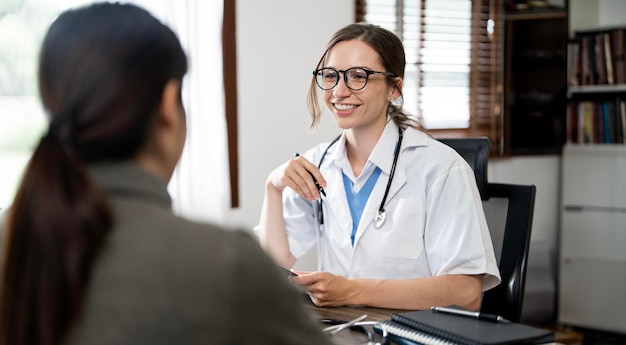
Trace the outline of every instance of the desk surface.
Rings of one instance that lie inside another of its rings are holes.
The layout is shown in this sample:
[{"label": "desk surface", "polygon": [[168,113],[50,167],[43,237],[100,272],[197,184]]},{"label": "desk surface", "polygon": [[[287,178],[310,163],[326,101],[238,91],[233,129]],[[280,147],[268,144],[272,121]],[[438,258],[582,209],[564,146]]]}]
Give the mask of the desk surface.
[{"label": "desk surface", "polygon": [[336,308],[332,307],[328,307],[324,308],[315,306],[311,304],[310,308],[314,310],[321,318],[347,320],[351,320],[365,314],[368,316],[365,320],[372,321],[379,321],[387,319],[390,319],[392,313],[397,312],[399,313],[408,311],[406,310],[384,309],[380,308],[362,307],[358,306],[348,307],[340,307]]},{"label": "desk surface", "polygon": [[[366,321],[378,321],[392,318],[391,314],[395,312],[406,312],[406,310],[385,309],[377,308],[353,306],[354,307],[326,307],[328,308],[317,307],[310,303],[309,307],[315,315],[322,319],[332,319],[349,321],[365,314],[367,315]],[[333,341],[339,345],[343,345],[366,344],[367,338],[365,334],[355,331],[345,330],[333,335]],[[580,344],[582,339],[578,336],[558,331],[555,331],[555,344]],[[377,340],[381,340],[378,336]]]}]

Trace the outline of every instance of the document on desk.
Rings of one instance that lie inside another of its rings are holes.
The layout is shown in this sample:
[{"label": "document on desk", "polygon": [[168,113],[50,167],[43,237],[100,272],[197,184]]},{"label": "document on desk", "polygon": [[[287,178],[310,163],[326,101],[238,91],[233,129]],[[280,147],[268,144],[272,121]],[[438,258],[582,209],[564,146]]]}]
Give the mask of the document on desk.
[{"label": "document on desk", "polygon": [[549,331],[517,323],[486,320],[468,316],[437,312],[433,310],[421,310],[402,313],[393,313],[390,320],[381,321],[376,327],[381,332],[383,328],[391,335],[411,340],[419,344],[454,344],[477,345],[524,344],[539,344],[552,342],[555,335]]}]

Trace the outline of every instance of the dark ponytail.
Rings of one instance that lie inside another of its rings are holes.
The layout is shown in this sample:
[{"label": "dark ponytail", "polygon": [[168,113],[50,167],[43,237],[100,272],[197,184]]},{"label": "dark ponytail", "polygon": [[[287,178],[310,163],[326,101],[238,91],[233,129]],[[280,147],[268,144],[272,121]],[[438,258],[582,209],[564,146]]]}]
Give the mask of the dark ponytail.
[{"label": "dark ponytail", "polygon": [[50,116],[49,130],[36,147],[28,165],[5,223],[6,243],[0,302],[0,345],[56,345],[62,343],[70,328],[80,315],[83,298],[88,287],[90,272],[99,252],[106,248],[106,240],[114,220],[106,195],[88,174],[87,164],[103,161],[118,161],[131,159],[146,141],[166,83],[172,79],[182,80],[187,68],[186,57],[174,33],[144,10],[134,5],[113,3],[99,3],[62,13],[50,27],[43,42],[39,62],[39,83],[41,99]]},{"label": "dark ponytail", "polygon": [[3,288],[2,305],[3,344],[12,345],[30,344],[51,345],[59,342],[67,325],[77,318],[92,263],[110,228],[112,216],[104,194],[90,179],[84,166],[56,134],[48,133],[40,142],[33,154],[8,215],[7,224],[10,246],[7,253]]}]

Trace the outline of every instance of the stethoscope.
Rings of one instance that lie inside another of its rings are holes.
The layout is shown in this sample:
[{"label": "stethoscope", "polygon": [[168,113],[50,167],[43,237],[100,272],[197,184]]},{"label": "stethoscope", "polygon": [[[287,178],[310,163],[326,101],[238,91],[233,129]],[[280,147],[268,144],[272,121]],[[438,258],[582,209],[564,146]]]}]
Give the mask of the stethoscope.
[{"label": "stethoscope", "polygon": [[[385,191],[374,220],[374,228],[380,229],[386,221],[386,214],[385,205],[392,183],[394,177],[403,137],[403,132],[401,128],[398,128],[399,137],[395,148],[393,161],[388,182],[387,183]],[[322,229],[323,231],[324,221],[322,198],[320,197],[318,201],[318,223],[321,231]],[[326,148],[321,157],[317,167],[320,169],[326,155],[330,148],[340,139],[341,135],[338,135]]]}]

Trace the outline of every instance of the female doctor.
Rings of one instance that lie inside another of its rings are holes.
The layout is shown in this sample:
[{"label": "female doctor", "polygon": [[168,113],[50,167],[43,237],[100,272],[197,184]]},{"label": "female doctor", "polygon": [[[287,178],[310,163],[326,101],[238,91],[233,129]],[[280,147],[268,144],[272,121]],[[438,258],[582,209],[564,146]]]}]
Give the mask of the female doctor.
[{"label": "female doctor", "polygon": [[[266,181],[263,208],[257,231],[263,248],[283,267],[291,268],[298,258],[317,244],[318,272],[298,272],[292,280],[303,287],[317,306],[365,305],[374,307],[404,309],[426,309],[432,306],[456,305],[475,310],[480,306],[482,292],[498,284],[500,277],[473,172],[467,163],[455,151],[426,134],[416,120],[403,111],[401,105],[405,58],[402,42],[390,31],[370,24],[351,24],[341,29],[332,37],[313,74],[308,99],[313,129],[318,123],[322,112],[318,100],[322,98],[342,133],[336,140],[321,144],[291,159],[271,172]],[[318,87],[322,94],[318,99]]]}]

